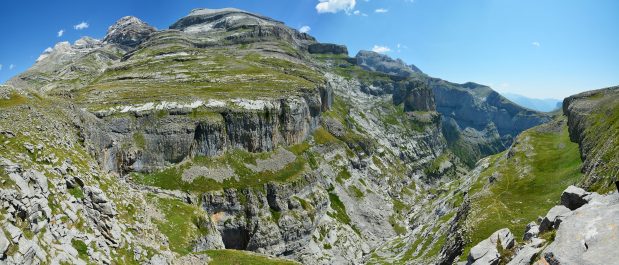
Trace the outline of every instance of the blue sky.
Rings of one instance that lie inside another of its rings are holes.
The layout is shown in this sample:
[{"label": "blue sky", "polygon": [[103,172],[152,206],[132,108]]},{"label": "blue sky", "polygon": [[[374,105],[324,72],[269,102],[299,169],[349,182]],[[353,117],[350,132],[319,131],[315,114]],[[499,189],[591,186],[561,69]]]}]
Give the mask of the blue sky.
[{"label": "blue sky", "polygon": [[455,82],[472,81],[488,85],[501,92],[510,92],[537,98],[562,98],[578,92],[619,84],[619,1],[609,0],[296,0],[180,0],[158,1],[151,0],[129,1],[3,1],[0,5],[0,65],[0,83],[30,67],[42,51],[60,41],[74,41],[82,36],[103,37],[108,27],[122,16],[133,15],[160,29],[164,29],[194,8],[203,7],[211,8],[236,7],[275,18],[294,28],[310,27],[309,33],[322,42],[332,42],[348,45],[351,57],[360,49],[374,49],[414,64],[430,75]]}]

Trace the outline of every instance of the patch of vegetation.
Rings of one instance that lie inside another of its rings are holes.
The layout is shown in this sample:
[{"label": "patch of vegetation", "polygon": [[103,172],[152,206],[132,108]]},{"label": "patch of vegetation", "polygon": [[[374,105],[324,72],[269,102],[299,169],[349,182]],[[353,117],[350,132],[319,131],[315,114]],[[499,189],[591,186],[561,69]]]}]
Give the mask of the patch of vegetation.
[{"label": "patch of vegetation", "polygon": [[13,92],[9,95],[9,99],[0,98],[0,108],[8,108],[28,103],[27,102],[27,98],[20,94],[15,92]]},{"label": "patch of vegetation", "polygon": [[432,162],[429,166],[424,169],[424,173],[427,175],[433,176],[437,176],[439,173],[441,165],[442,164],[446,161],[449,161],[449,156],[447,153],[443,153],[438,157],[432,161]]},{"label": "patch of vegetation", "polygon": [[364,193],[358,188],[354,185],[350,185],[348,189],[350,189],[349,190],[355,198],[359,199],[364,197]]},{"label": "patch of vegetation", "polygon": [[[523,132],[518,138],[511,151],[510,156],[505,155],[509,150],[490,158],[490,166],[482,171],[478,179],[469,192],[471,196],[471,212],[467,218],[467,230],[470,241],[466,246],[462,256],[466,257],[470,248],[486,238],[499,229],[507,227],[515,234],[522,234],[527,223],[543,215],[553,206],[557,204],[563,190],[568,186],[575,183],[582,175],[580,171],[581,163],[578,145],[570,141],[566,125],[561,121],[553,121],[560,124],[541,125]],[[544,129],[555,125],[560,127],[559,131]]]},{"label": "patch of vegetation", "polygon": [[338,142],[338,139],[322,127],[318,127],[314,132],[313,136],[316,143],[321,145],[323,144],[334,143]]},{"label": "patch of vegetation", "polygon": [[[238,149],[227,152],[221,156],[217,157],[197,157],[190,163],[171,167],[161,171],[149,174],[132,174],[133,180],[139,183],[171,190],[179,190],[191,192],[205,192],[215,190],[221,190],[225,188],[263,188],[266,183],[271,182],[284,182],[292,180],[306,170],[307,162],[303,156],[299,156],[292,162],[287,165],[282,169],[277,171],[270,171],[254,172],[246,165],[256,163],[256,159],[262,159],[267,158],[273,153],[252,153]],[[183,172],[193,165],[213,168],[224,167],[230,167],[238,178],[232,177],[221,182],[203,177],[198,177],[191,181],[186,181],[182,179]],[[303,147],[296,147],[292,150],[299,151]]]},{"label": "patch of vegetation", "polygon": [[81,199],[84,198],[84,194],[81,188],[79,187],[75,187],[68,189],[68,192],[72,195],[77,199]]},{"label": "patch of vegetation", "polygon": [[88,247],[85,242],[81,241],[83,240],[75,239],[75,238],[71,240],[71,242],[72,246],[77,250],[80,258],[87,261],[89,260],[88,252],[87,254]]},{"label": "patch of vegetation", "polygon": [[146,142],[145,138],[143,134],[139,132],[137,132],[133,134],[133,139],[136,146],[140,148],[144,148],[146,146]]},{"label": "patch of vegetation", "polygon": [[350,225],[351,224],[351,220],[346,211],[346,207],[340,199],[338,195],[333,192],[329,192],[330,204],[331,208],[335,211],[335,214],[333,214],[329,213],[330,216],[335,219],[344,224]]},{"label": "patch of vegetation", "polygon": [[204,235],[208,232],[205,228],[205,212],[197,206],[188,204],[176,199],[166,198],[160,198],[152,197],[153,202],[157,204],[157,208],[161,210],[165,217],[165,220],[154,220],[158,228],[161,232],[167,236],[170,250],[182,255],[190,253],[193,249],[193,241],[197,238]]},{"label": "patch of vegetation", "polygon": [[402,235],[406,233],[407,231],[407,229],[405,227],[401,226],[399,222],[397,220],[396,215],[391,215],[389,218],[389,222],[396,233],[398,235]]},{"label": "patch of vegetation", "polygon": [[283,214],[279,211],[275,210],[271,208],[270,209],[271,215],[273,219],[273,221],[277,224],[278,224],[281,217],[281,214]]},{"label": "patch of vegetation", "polygon": [[338,173],[336,177],[336,181],[341,184],[343,184],[345,180],[347,180],[351,178],[351,174],[348,170],[348,168],[344,167],[338,172]]},{"label": "patch of vegetation", "polygon": [[273,258],[257,254],[252,252],[236,250],[208,250],[203,252],[207,254],[212,260],[210,264],[225,265],[296,265],[300,263],[289,260]]}]

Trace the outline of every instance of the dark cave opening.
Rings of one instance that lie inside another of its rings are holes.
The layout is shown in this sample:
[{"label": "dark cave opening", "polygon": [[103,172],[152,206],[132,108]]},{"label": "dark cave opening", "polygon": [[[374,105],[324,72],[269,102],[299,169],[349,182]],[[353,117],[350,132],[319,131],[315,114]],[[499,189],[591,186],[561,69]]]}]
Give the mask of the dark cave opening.
[{"label": "dark cave opening", "polygon": [[249,240],[249,233],[246,229],[242,228],[225,228],[221,233],[222,238],[225,248],[227,249],[246,250]]}]

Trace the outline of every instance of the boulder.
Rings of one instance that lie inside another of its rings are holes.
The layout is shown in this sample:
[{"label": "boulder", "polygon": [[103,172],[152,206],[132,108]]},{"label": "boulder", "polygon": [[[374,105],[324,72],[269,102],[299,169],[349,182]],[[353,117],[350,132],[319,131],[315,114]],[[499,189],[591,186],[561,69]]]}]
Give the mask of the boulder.
[{"label": "boulder", "polygon": [[542,220],[539,227],[539,233],[542,233],[551,229],[557,229],[562,221],[568,216],[572,214],[570,209],[562,205],[557,205],[550,210]]},{"label": "boulder", "polygon": [[571,210],[574,210],[588,203],[590,193],[580,188],[571,185],[562,193],[561,198],[561,205],[565,206]]},{"label": "boulder", "polygon": [[518,250],[515,255],[507,265],[530,265],[537,255],[542,249],[546,240],[535,238],[530,242]]},{"label": "boulder", "polygon": [[532,223],[527,224],[523,238],[524,241],[528,241],[532,239],[537,237],[540,231],[539,228],[541,227],[534,222],[530,222]]},{"label": "boulder", "polygon": [[566,216],[557,232],[555,239],[544,251],[542,256],[545,262],[552,264],[578,264],[582,265],[605,264],[617,264],[617,258],[619,255],[619,248],[617,248],[617,244],[619,236],[619,194],[615,193],[614,194],[600,197],[574,211],[572,215]]},{"label": "boulder", "polygon": [[513,235],[508,228],[504,228],[495,232],[488,238],[482,241],[475,246],[471,249],[467,260],[467,264],[472,265],[482,265],[489,264],[495,265],[499,263],[501,257],[498,249],[496,248],[499,243],[503,249],[509,249],[513,248],[515,244],[515,240]]},{"label": "boulder", "polygon": [[0,231],[0,257],[4,255],[6,252],[10,244],[9,240],[6,237],[4,233],[5,232]]}]

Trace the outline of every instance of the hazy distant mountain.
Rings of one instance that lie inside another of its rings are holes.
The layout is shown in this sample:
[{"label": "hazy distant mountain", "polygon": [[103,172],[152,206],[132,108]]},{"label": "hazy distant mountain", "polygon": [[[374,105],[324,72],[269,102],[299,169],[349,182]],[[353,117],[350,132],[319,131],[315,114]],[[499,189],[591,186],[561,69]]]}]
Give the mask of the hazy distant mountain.
[{"label": "hazy distant mountain", "polygon": [[514,102],[522,106],[535,110],[546,112],[553,111],[561,106],[562,100],[549,98],[547,99],[543,99],[531,98],[524,96],[516,94],[508,93],[500,93],[505,97]]}]

